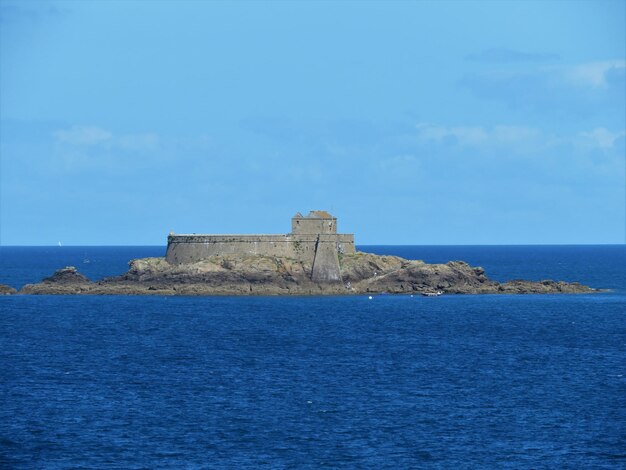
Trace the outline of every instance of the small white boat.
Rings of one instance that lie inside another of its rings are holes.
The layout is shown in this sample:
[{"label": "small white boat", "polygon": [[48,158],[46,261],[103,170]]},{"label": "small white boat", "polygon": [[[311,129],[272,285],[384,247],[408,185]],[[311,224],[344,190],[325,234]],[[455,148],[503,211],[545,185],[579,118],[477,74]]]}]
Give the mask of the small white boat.
[{"label": "small white boat", "polygon": [[441,296],[444,293],[441,291],[438,291],[434,292],[424,292],[420,295],[424,296],[431,297]]}]

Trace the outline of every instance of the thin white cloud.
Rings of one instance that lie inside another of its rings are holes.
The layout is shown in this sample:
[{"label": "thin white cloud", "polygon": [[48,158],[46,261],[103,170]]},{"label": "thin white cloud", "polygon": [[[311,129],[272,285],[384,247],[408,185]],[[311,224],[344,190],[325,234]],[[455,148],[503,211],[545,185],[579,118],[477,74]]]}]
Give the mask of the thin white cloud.
[{"label": "thin white cloud", "polygon": [[533,142],[541,137],[541,131],[535,128],[523,126],[500,125],[492,128],[489,134],[490,140],[499,144],[516,144],[522,142]]},{"label": "thin white cloud", "polygon": [[140,134],[131,134],[119,136],[116,140],[116,145],[124,149],[131,150],[143,150],[156,149],[159,145],[159,135],[152,133],[144,133]]},{"label": "thin white cloud", "polygon": [[513,68],[501,65],[495,65],[484,71],[467,75],[458,83],[469,90],[480,99],[502,102],[514,109],[533,110],[542,114],[564,115],[600,115],[606,117],[624,108],[624,90],[626,90],[626,62],[622,59],[607,60],[558,65],[541,65],[531,64]]},{"label": "thin white cloud", "polygon": [[553,61],[559,59],[559,55],[552,53],[544,53],[528,52],[504,48],[491,48],[477,53],[471,54],[466,57],[470,60],[484,62],[506,63],[513,62],[526,62]]},{"label": "thin white cloud", "polygon": [[554,135],[533,127],[524,126],[498,125],[492,127],[474,126],[445,126],[426,123],[420,123],[416,125],[417,139],[420,144],[436,144],[451,145],[479,150],[493,150],[519,154],[557,148],[564,145],[568,145],[583,151],[593,149],[610,150],[614,148],[619,140],[626,138],[626,130],[611,131],[604,127],[599,127],[589,131],[585,131],[567,135]]},{"label": "thin white cloud", "polygon": [[449,141],[454,141],[461,145],[468,145],[473,146],[482,144],[488,140],[488,136],[485,130],[481,127],[459,126],[450,127],[446,126],[440,126],[427,123],[420,123],[416,125],[418,133],[418,140],[425,142],[432,141],[436,142]]},{"label": "thin white cloud", "polygon": [[608,87],[607,78],[608,73],[612,71],[623,71],[626,67],[626,61],[622,60],[609,60],[607,61],[599,61],[580,64],[564,68],[563,72],[566,78],[575,85],[596,88],[604,88]]},{"label": "thin white cloud", "polygon": [[65,144],[86,146],[102,144],[111,140],[114,135],[110,132],[101,128],[93,126],[72,126],[70,129],[57,131],[53,133],[57,141]]},{"label": "thin white cloud", "polygon": [[156,150],[159,146],[160,140],[158,135],[154,133],[122,134],[118,136],[107,130],[96,126],[72,126],[71,128],[57,131],[52,134],[57,142],[65,145],[81,147],[94,147],[94,146],[132,151]]},{"label": "thin white cloud", "polygon": [[522,126],[499,125],[491,128],[486,128],[479,126],[443,126],[426,123],[418,123],[416,127],[418,134],[418,139],[422,142],[448,142],[457,144],[463,146],[475,147],[514,144],[522,142],[531,142],[537,139],[541,134],[539,130],[533,128]]},{"label": "thin white cloud", "polygon": [[419,163],[418,159],[414,155],[406,154],[397,155],[396,156],[384,159],[379,162],[379,166],[382,170],[386,170],[391,168],[396,169],[400,167],[404,169],[418,165]]},{"label": "thin white cloud", "polygon": [[602,127],[600,128],[596,128],[588,132],[581,132],[580,136],[587,140],[595,146],[605,150],[612,149],[618,139],[626,137],[626,131],[623,130],[619,132],[612,132]]}]

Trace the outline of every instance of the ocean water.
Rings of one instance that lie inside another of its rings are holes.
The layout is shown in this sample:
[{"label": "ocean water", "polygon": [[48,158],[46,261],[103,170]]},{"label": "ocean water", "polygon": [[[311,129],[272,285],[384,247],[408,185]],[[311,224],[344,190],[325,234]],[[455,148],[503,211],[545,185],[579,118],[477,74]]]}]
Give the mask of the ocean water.
[{"label": "ocean water", "polygon": [[[484,267],[491,278],[565,279],[611,290],[605,293],[588,295],[505,295],[420,297],[382,295],[345,297],[236,297],[0,296],[0,468],[424,468],[626,468],[626,246],[614,246],[531,246],[463,247],[375,246],[360,249],[434,262],[461,259]],[[130,258],[163,255],[164,247],[0,247],[0,282],[17,287],[39,280],[64,265],[74,265],[93,279],[123,272]]]}]

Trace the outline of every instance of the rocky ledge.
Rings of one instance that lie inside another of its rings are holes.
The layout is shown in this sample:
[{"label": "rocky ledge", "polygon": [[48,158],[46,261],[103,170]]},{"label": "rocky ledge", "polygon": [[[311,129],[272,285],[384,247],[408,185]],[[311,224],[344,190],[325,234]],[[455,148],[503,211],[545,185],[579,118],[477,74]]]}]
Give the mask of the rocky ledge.
[{"label": "rocky ledge", "polygon": [[489,279],[481,267],[472,267],[463,261],[452,261],[445,264],[428,264],[421,261],[409,260],[393,256],[382,256],[359,252],[354,254],[340,256],[341,273],[343,282],[329,283],[314,283],[310,278],[311,266],[293,259],[254,255],[217,256],[192,264],[171,265],[163,258],[136,259],[129,263],[129,270],[123,275],[92,282],[73,267],[67,267],[59,270],[38,284],[28,284],[20,290],[19,294],[78,294],[101,295],[316,295],[386,293],[423,294],[438,292],[453,294],[477,294],[588,293],[598,290],[577,283],[570,283],[548,280],[539,282],[518,280],[501,283]]},{"label": "rocky ledge", "polygon": [[16,289],[13,288],[7,285],[1,284],[0,285],[0,295],[11,295],[16,293],[17,292]]}]

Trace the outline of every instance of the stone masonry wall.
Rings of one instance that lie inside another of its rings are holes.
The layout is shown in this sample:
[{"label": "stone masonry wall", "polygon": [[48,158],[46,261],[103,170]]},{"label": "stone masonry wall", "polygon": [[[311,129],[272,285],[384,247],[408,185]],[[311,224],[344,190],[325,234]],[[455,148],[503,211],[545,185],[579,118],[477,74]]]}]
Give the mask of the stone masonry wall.
[{"label": "stone masonry wall", "polygon": [[252,254],[293,258],[314,265],[316,250],[322,248],[324,260],[332,251],[336,259],[337,253],[355,253],[354,236],[350,234],[301,234],[290,234],[286,235],[169,235],[166,256],[167,261],[172,264],[192,263],[216,255],[225,255]]},{"label": "stone masonry wall", "polygon": [[319,235],[315,249],[315,255],[312,268],[311,279],[315,282],[342,282],[340,268],[338,257],[338,249],[332,235]]},{"label": "stone masonry wall", "polygon": [[292,220],[292,234],[337,234],[337,219],[335,218],[326,219],[302,217],[294,217]]}]

